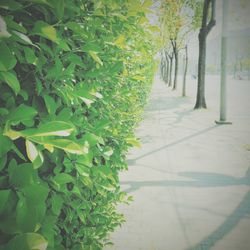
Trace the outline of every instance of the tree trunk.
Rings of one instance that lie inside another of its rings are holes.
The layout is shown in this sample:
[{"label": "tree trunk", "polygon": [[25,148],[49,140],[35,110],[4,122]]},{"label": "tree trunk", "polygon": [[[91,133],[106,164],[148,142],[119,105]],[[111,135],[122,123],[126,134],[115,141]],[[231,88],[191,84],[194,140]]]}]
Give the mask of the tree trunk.
[{"label": "tree trunk", "polygon": [[202,108],[206,108],[205,93],[205,70],[206,52],[206,34],[205,32],[201,30],[199,34],[199,50],[198,69],[198,83],[197,90],[196,103],[194,108],[197,109]]},{"label": "tree trunk", "polygon": [[172,76],[173,62],[173,52],[170,57],[170,61],[169,72],[169,79],[168,86],[171,87],[172,85]]},{"label": "tree trunk", "polygon": [[[204,0],[203,9],[202,21],[202,25],[199,34],[199,49],[198,70],[198,79],[197,90],[196,103],[194,109],[206,108],[205,93],[205,77],[206,55],[206,39],[208,34],[211,30],[215,24],[215,0]],[[209,10],[211,7],[211,14],[209,22],[208,21],[208,17],[210,12]]]},{"label": "tree trunk", "polygon": [[164,81],[167,85],[169,78],[169,59],[167,54],[165,51],[165,77]]},{"label": "tree trunk", "polygon": [[177,87],[177,83],[178,71],[178,51],[175,47],[174,52],[175,63],[174,78],[173,89],[174,91]]},{"label": "tree trunk", "polygon": [[160,67],[161,79],[164,80],[164,74],[165,62],[164,57],[162,52],[161,55],[161,60]]},{"label": "tree trunk", "polygon": [[188,61],[188,55],[187,44],[185,47],[185,55],[184,68],[183,83],[182,96],[185,97],[186,95],[186,77],[187,73]]}]

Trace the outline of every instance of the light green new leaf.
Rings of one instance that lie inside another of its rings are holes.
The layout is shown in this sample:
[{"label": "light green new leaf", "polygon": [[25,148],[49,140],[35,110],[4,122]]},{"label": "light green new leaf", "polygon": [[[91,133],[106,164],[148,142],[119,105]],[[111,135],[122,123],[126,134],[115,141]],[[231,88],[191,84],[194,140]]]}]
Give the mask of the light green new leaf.
[{"label": "light green new leaf", "polygon": [[34,33],[37,34],[38,34],[54,42],[58,43],[57,33],[54,27],[44,22],[39,20],[40,21],[36,21],[35,26],[33,30]]},{"label": "light green new leaf", "polygon": [[43,156],[42,154],[33,143],[28,140],[26,140],[26,143],[25,141],[27,155],[29,159],[32,163],[34,168],[35,169],[39,168],[43,163]]},{"label": "light green new leaf", "polygon": [[0,74],[5,81],[15,93],[15,95],[16,93],[17,95],[20,90],[20,84],[15,74],[13,73],[15,72],[9,72],[11,71],[7,72],[4,71],[0,72]]},{"label": "light green new leaf", "polygon": [[88,51],[88,52],[90,55],[98,64],[103,65],[103,63],[99,57],[96,52],[92,51]]},{"label": "light green new leaf", "polygon": [[29,141],[30,140],[39,144],[41,144],[45,146],[47,148],[53,149],[54,147],[57,148],[61,149],[67,152],[74,154],[79,154],[79,155],[88,153],[88,149],[85,144],[85,146],[79,144],[71,140],[67,139],[55,139],[48,137],[37,137],[33,136],[35,137],[29,137]]},{"label": "light green new leaf", "polygon": [[142,5],[142,7],[146,9],[147,8],[151,7],[153,3],[152,0],[145,0]]},{"label": "light green new leaf", "polygon": [[60,173],[56,175],[53,179],[57,184],[62,185],[67,183],[74,182],[74,178],[70,175],[65,173]]},{"label": "light green new leaf", "polygon": [[23,234],[19,234],[12,239],[8,244],[8,249],[15,250],[46,250],[48,245],[48,242],[46,241],[42,235],[35,233],[27,233]]},{"label": "light green new leaf", "polygon": [[126,142],[132,145],[137,147],[141,147],[141,145],[139,141],[135,138],[131,137],[133,138],[126,138]]}]

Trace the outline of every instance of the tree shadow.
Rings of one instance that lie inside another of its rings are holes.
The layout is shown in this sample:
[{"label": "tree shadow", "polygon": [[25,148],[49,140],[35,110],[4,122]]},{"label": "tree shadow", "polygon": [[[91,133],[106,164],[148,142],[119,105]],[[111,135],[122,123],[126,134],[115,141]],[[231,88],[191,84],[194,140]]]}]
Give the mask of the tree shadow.
[{"label": "tree shadow", "polygon": [[134,165],[136,161],[145,157],[151,155],[167,148],[171,147],[188,140],[205,133],[218,127],[220,125],[213,125],[213,126],[206,128],[195,133],[187,136],[178,140],[174,141],[175,142],[170,143],[158,148],[144,154],[133,159],[131,159],[128,161],[133,162]]},{"label": "tree shadow", "polygon": [[250,215],[250,191],[248,191],[245,195],[242,200],[236,208],[215,231],[194,246],[188,249],[189,250],[207,250],[212,248],[219,240],[223,239],[223,237],[232,231],[233,228],[237,226],[241,219],[245,217]]},{"label": "tree shadow", "polygon": [[201,188],[216,187],[220,187],[240,185],[250,185],[250,167],[245,176],[240,178],[236,178],[232,176],[221,174],[216,173],[194,172],[181,172],[177,174],[180,176],[187,177],[193,180],[170,180],[148,181],[122,181],[121,184],[124,185],[129,185],[130,187],[124,191],[128,193],[134,192],[138,190],[143,187],[180,187],[197,187]]},{"label": "tree shadow", "polygon": [[[204,188],[215,187],[236,186],[243,185],[250,186],[250,169],[249,167],[244,177],[236,178],[232,176],[221,174],[215,173],[193,172],[181,172],[177,175],[185,177],[192,179],[189,181],[170,180],[150,181],[125,181],[120,184],[131,186],[124,192],[134,192],[139,189],[143,187],[193,187]],[[240,221],[243,218],[250,215],[250,190],[245,195],[242,200],[239,204],[235,209],[215,231],[198,243],[187,250],[207,250],[214,246],[217,242],[230,232]]]},{"label": "tree shadow", "polygon": [[146,112],[160,111],[167,110],[177,109],[184,105],[189,104],[191,105],[192,101],[188,98],[179,97],[173,96],[168,97],[164,96],[165,97],[158,97],[150,100],[148,104],[145,109]]}]

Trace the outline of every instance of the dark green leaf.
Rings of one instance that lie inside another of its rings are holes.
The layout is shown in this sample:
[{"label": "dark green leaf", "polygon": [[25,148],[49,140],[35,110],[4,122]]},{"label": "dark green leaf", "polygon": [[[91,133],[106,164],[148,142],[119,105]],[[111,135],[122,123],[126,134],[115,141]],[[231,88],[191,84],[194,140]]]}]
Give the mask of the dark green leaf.
[{"label": "dark green leaf", "polygon": [[25,105],[26,104],[22,104],[10,112],[8,119],[11,124],[15,125],[23,121],[33,119],[37,114],[37,112],[33,107]]},{"label": "dark green leaf", "polygon": [[7,43],[3,42],[4,41],[0,42],[0,71],[7,71],[11,69],[15,66],[17,62],[15,57],[11,52],[9,48],[6,44]]},{"label": "dark green leaf", "polygon": [[1,75],[4,80],[10,87],[15,93],[15,95],[16,93],[17,95],[20,90],[20,84],[14,72],[8,71],[10,72],[6,72],[2,71],[1,73],[0,71],[0,77]]}]

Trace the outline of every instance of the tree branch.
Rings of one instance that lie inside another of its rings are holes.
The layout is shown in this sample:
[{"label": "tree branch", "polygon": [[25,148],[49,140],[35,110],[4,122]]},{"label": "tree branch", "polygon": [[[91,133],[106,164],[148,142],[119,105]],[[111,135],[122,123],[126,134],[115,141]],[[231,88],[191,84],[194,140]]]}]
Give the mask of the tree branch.
[{"label": "tree branch", "polygon": [[211,6],[211,9],[212,11],[210,20],[207,26],[207,30],[206,33],[208,34],[215,25],[216,24],[215,15],[215,0],[211,0],[210,2]]}]

